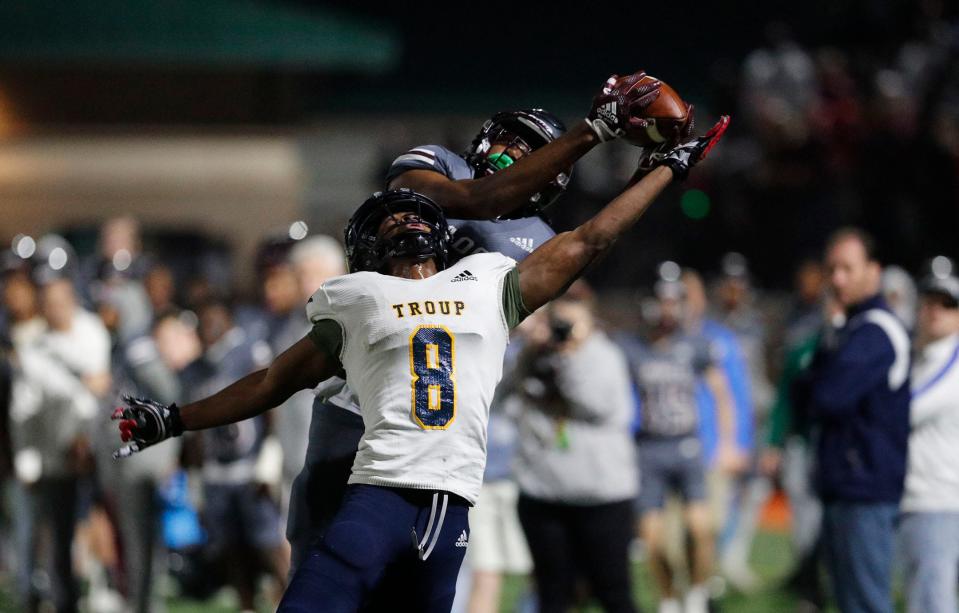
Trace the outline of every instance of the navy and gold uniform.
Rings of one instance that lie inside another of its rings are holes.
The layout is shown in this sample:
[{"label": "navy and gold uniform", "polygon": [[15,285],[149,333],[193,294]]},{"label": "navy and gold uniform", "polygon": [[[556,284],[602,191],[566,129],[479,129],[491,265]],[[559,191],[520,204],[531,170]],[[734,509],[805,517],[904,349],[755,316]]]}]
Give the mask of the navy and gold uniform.
[{"label": "navy and gold uniform", "polygon": [[524,316],[515,261],[498,253],[472,255],[426,279],[415,280],[362,271],[327,281],[312,297],[306,310],[314,327],[310,336],[323,351],[339,360],[358,397],[365,425],[343,505],[320,540],[299,567],[279,609],[283,611],[315,610],[320,602],[324,611],[355,611],[384,576],[398,573],[411,578],[402,594],[404,610],[449,611],[455,591],[455,579],[469,540],[468,506],[475,503],[481,487],[486,457],[486,437],[490,403],[499,380],[510,330]]},{"label": "navy and gold uniform", "polygon": [[[359,402],[343,378],[335,377],[317,387],[309,434],[309,441],[304,468],[294,482],[291,495],[287,533],[292,549],[291,567],[295,569],[313,541],[318,537],[337,511],[345,493],[347,481],[364,427]],[[514,219],[488,220],[448,220],[453,236],[449,244],[449,256],[452,264],[473,253],[501,253],[519,262],[556,234],[541,217],[531,216]],[[428,170],[440,173],[453,181],[474,179],[475,170],[465,159],[446,148],[435,145],[425,145],[411,149],[393,161],[387,173],[386,184],[405,172],[412,170]]]}]

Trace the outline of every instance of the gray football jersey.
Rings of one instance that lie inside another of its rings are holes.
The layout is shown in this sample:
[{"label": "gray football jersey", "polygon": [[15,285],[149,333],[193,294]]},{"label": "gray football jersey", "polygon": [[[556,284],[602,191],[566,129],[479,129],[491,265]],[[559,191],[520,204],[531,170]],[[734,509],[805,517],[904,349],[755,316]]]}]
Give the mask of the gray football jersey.
[{"label": "gray football jersey", "polygon": [[685,436],[695,432],[698,426],[698,411],[696,399],[696,387],[702,374],[715,360],[714,353],[708,341],[702,337],[676,334],[653,343],[635,341],[625,344],[641,399],[641,434],[650,436],[667,437]]},{"label": "gray football jersey", "polygon": [[[540,217],[527,217],[522,219],[474,220],[448,219],[453,235],[450,247],[451,264],[466,256],[476,253],[497,252],[519,261],[556,234],[551,227]],[[443,147],[435,145],[424,145],[412,149],[397,158],[392,164],[388,172],[386,181],[387,185],[396,177],[409,170],[431,170],[443,174],[452,180],[466,180],[474,178],[474,170],[462,157]]]}]

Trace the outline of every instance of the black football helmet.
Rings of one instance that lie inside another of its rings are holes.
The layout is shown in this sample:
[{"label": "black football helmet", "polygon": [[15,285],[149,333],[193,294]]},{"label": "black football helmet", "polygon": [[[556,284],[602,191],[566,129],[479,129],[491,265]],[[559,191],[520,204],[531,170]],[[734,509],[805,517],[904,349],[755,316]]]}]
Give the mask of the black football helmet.
[{"label": "black football helmet", "polygon": [[[420,260],[435,259],[438,270],[446,269],[448,259],[448,246],[451,234],[444,214],[441,208],[429,198],[406,188],[375,193],[356,210],[345,228],[345,245],[350,272],[367,271],[380,272],[391,257],[410,257]],[[404,221],[403,226],[414,223],[426,225],[430,230],[411,229],[399,232],[388,238],[378,238],[378,231],[383,219],[399,213],[413,213],[417,219]]]},{"label": "black football helmet", "polygon": [[[528,109],[498,112],[486,121],[462,157],[475,169],[477,177],[485,176],[509,166],[515,161],[505,152],[491,155],[488,152],[493,144],[507,144],[507,150],[515,147],[527,154],[554,140],[566,132],[565,124],[557,117],[544,109]],[[504,217],[508,218],[523,217],[541,214],[546,209],[566,190],[572,169],[559,174],[545,189],[531,197],[528,205],[524,206]]]}]

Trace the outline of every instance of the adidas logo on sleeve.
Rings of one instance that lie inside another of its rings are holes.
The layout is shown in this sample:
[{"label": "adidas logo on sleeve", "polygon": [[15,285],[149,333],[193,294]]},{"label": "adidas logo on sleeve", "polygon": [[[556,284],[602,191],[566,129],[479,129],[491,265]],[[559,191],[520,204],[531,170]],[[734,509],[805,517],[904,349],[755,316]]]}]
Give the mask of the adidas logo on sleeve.
[{"label": "adidas logo on sleeve", "polygon": [[477,277],[472,274],[469,270],[465,270],[460,273],[450,280],[451,282],[478,281]]},{"label": "adidas logo on sleeve", "polygon": [[527,237],[510,237],[510,242],[521,249],[531,254],[534,250],[534,239]]}]

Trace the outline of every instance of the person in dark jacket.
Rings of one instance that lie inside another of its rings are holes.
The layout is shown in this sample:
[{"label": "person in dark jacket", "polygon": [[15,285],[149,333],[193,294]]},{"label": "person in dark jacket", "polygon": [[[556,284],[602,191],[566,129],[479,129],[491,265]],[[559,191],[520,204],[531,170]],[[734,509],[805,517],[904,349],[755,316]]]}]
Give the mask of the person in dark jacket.
[{"label": "person in dark jacket", "polygon": [[814,426],[817,454],[816,481],[824,505],[823,536],[828,568],[838,606],[843,613],[894,611],[891,596],[891,564],[894,542],[894,523],[903,491],[909,430],[909,369],[910,339],[903,324],[898,320],[880,294],[881,267],[875,257],[873,239],[857,228],[843,228],[833,235],[826,248],[826,264],[831,290],[845,313],[824,332],[810,368],[796,385],[798,406],[804,406]]}]

